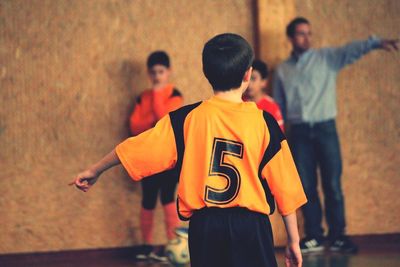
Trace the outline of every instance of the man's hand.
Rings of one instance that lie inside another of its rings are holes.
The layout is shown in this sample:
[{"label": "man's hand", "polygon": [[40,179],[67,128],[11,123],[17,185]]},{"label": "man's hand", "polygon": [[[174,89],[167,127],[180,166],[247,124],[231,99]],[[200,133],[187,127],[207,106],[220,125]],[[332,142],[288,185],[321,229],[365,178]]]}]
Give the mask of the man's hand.
[{"label": "man's hand", "polygon": [[86,192],[95,184],[99,177],[99,174],[98,174],[90,169],[87,170],[78,174],[75,178],[69,185],[75,185],[76,187],[84,192]]},{"label": "man's hand", "polygon": [[285,251],[285,263],[286,267],[301,267],[302,265],[302,255],[300,249],[299,243],[295,243],[291,244],[288,244]]},{"label": "man's hand", "polygon": [[394,50],[397,51],[399,50],[399,43],[400,39],[382,39],[381,42],[381,49],[383,49],[389,52],[394,51]]}]

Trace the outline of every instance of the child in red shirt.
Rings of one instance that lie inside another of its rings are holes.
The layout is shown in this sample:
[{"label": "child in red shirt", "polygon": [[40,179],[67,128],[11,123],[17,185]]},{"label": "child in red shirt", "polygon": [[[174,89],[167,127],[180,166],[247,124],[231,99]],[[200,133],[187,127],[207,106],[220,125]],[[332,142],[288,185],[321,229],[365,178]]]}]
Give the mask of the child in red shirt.
[{"label": "child in red shirt", "polygon": [[[170,64],[168,55],[162,51],[157,51],[150,54],[147,61],[147,65],[149,77],[152,84],[152,88],[144,91],[136,100],[135,108],[130,117],[130,129],[133,137],[151,128],[163,117],[170,112],[181,107],[183,103],[182,95],[169,81],[170,71]],[[169,170],[151,176],[141,181],[142,189],[142,206],[140,214],[140,225],[144,244],[141,248],[136,256],[137,259],[142,260],[151,259],[161,261],[168,261],[162,251],[156,251],[152,245],[153,239],[153,231],[154,211],[157,202],[158,194],[160,194],[161,202],[163,206],[164,212],[166,232],[168,240],[175,238],[174,230],[179,224],[179,219],[177,215],[175,200],[175,191],[178,180],[177,172]]]},{"label": "child in red shirt", "polygon": [[284,123],[282,115],[279,107],[275,101],[269,96],[264,92],[268,82],[268,67],[263,61],[259,60],[254,60],[252,65],[253,69],[251,80],[247,89],[244,97],[245,101],[254,101],[259,109],[263,110],[271,114],[277,121],[280,127],[284,132]]}]

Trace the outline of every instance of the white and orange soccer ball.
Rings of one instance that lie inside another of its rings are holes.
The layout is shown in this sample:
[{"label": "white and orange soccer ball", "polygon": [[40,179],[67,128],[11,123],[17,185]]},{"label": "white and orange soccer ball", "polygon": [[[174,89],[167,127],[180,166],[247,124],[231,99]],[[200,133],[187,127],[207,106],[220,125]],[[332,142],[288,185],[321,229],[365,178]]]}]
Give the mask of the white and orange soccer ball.
[{"label": "white and orange soccer ball", "polygon": [[170,262],[175,265],[182,265],[186,264],[190,262],[190,259],[188,245],[188,229],[183,227],[175,229],[175,232],[177,236],[176,238],[168,242],[168,243],[165,249],[165,252]]}]

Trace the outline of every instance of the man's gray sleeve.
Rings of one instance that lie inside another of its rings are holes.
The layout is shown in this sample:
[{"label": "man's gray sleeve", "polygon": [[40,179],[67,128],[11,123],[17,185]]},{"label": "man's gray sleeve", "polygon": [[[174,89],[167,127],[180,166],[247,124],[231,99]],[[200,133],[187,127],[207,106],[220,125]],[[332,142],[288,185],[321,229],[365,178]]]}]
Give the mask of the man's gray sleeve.
[{"label": "man's gray sleeve", "polygon": [[335,48],[325,48],[320,50],[328,62],[328,65],[335,70],[338,71],[347,65],[353,63],[364,55],[371,51],[371,50],[379,48],[381,44],[381,39],[374,36],[372,36],[366,40],[362,41],[354,41],[343,46]]}]

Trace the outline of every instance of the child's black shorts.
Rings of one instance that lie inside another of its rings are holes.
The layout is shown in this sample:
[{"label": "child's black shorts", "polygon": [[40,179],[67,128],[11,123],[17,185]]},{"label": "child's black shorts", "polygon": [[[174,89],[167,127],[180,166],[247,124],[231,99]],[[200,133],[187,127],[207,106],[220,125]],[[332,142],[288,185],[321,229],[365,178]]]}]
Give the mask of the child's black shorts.
[{"label": "child's black shorts", "polygon": [[189,231],[189,246],[191,262],[191,267],[276,267],[277,265],[275,257],[271,225],[268,216],[260,213],[253,212],[244,208],[204,208],[194,213],[190,220]]}]

